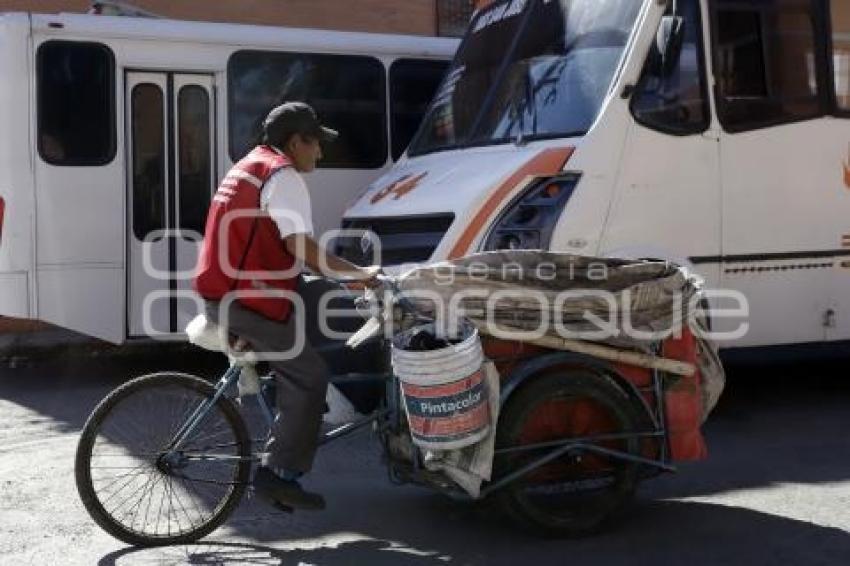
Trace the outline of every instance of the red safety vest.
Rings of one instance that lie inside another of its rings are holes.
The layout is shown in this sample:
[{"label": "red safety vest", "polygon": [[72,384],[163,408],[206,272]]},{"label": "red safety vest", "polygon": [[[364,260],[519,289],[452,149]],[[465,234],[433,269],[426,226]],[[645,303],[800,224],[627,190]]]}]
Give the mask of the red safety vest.
[{"label": "red safety vest", "polygon": [[[206,299],[218,301],[232,291],[251,290],[251,296],[237,296],[237,300],[246,307],[274,320],[286,320],[291,310],[291,301],[283,297],[273,295],[274,291],[291,291],[296,287],[297,273],[288,273],[286,277],[271,273],[290,271],[296,261],[285,247],[276,224],[270,216],[260,208],[260,192],[266,181],[276,172],[292,165],[288,158],[267,146],[258,146],[235,165],[224,178],[213,199],[207,218],[204,237],[193,284],[196,291]],[[224,225],[225,215],[234,212],[248,212],[245,216],[233,215],[227,226]],[[226,238],[227,250],[222,250],[221,245]],[[228,260],[231,270],[221,264]],[[227,230],[226,237],[219,232]]]}]

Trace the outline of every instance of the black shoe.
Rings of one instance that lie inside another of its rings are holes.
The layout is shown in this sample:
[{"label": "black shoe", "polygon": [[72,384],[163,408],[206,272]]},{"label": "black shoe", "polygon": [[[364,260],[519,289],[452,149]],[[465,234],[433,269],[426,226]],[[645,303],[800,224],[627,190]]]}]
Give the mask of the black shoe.
[{"label": "black shoe", "polygon": [[296,480],[283,480],[266,467],[259,467],[254,475],[253,486],[256,492],[273,501],[281,506],[295,509],[314,510],[321,510],[325,508],[325,500],[321,495],[305,491]]}]

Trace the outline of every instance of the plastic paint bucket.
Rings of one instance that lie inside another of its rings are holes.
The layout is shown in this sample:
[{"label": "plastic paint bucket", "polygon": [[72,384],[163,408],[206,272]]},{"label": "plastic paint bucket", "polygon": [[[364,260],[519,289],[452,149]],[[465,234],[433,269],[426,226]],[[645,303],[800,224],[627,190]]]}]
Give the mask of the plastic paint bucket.
[{"label": "plastic paint bucket", "polygon": [[434,331],[434,324],[418,326],[397,335],[393,340],[392,359],[393,368],[400,381],[405,408],[413,441],[420,447],[433,450],[453,450],[474,444],[486,437],[490,430],[489,401],[483,364],[484,358],[478,332],[470,323],[461,326],[461,342],[441,349],[422,351],[411,351],[406,349],[413,335],[421,330]]}]

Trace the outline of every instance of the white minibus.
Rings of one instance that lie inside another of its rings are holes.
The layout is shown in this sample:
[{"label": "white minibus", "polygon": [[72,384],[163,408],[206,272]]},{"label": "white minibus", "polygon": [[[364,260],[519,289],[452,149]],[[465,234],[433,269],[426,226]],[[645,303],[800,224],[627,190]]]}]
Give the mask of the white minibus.
[{"label": "white minibus", "polygon": [[[747,331],[723,346],[747,347],[850,340],[850,2],[843,0],[503,0],[478,11],[439,90],[405,156],[345,212],[344,226],[372,230],[379,236],[385,263],[400,264],[459,257],[477,251],[501,249],[546,249],[587,255],[669,259],[689,266],[706,279],[709,288],[739,293],[746,301],[712,300],[712,322],[717,329]],[[341,239],[339,252],[359,262],[370,252],[366,240]]]},{"label": "white minibus", "polygon": [[[209,200],[221,176],[256,142],[260,120],[271,107],[287,99],[311,102],[324,122],[340,131],[339,142],[327,147],[319,169],[309,177],[316,231],[338,227],[343,211],[362,187],[381,174],[403,153],[434,93],[459,42],[455,39],[327,31],[93,15],[0,13],[0,315],[41,320],[114,343],[152,333],[178,335],[194,311],[169,294],[188,290]],[[146,296],[167,297],[145,307]]]}]

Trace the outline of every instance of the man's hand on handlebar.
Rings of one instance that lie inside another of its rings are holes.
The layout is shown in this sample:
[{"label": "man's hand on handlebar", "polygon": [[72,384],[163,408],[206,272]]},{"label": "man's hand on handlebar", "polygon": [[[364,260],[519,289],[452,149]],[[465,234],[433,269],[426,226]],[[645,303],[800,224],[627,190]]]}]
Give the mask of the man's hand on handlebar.
[{"label": "man's hand on handlebar", "polygon": [[381,266],[377,265],[372,265],[359,269],[363,275],[361,280],[367,287],[374,288],[380,287],[382,284],[380,277],[383,273]]}]

